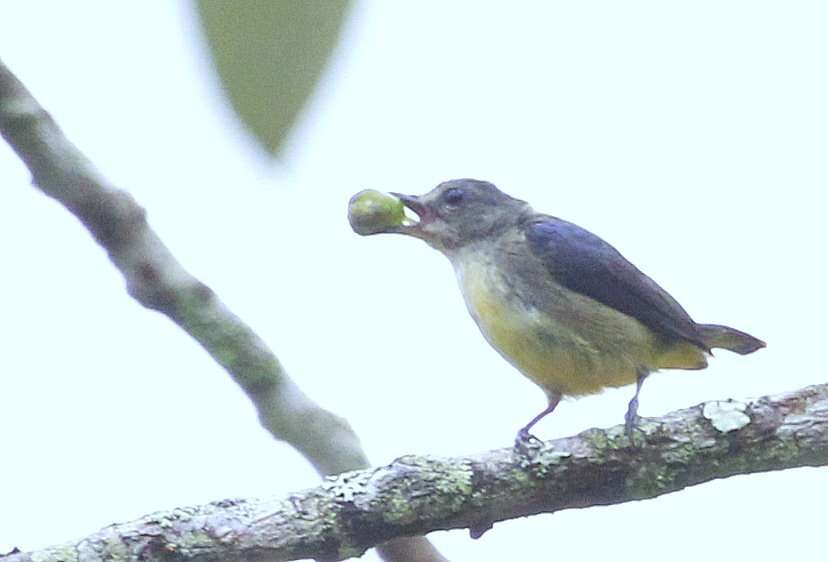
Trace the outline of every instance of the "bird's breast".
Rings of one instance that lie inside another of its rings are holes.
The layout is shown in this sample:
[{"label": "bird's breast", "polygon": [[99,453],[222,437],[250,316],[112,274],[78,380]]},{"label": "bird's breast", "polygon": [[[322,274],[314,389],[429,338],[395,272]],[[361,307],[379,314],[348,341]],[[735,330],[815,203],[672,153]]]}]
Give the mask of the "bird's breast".
[{"label": "bird's breast", "polygon": [[468,310],[485,338],[502,356],[526,376],[546,391],[568,395],[580,395],[598,392],[607,386],[621,386],[635,381],[637,366],[627,357],[613,357],[593,341],[574,325],[579,319],[571,316],[578,305],[577,301],[562,302],[559,310],[554,300],[565,295],[550,296],[549,306],[541,310],[529,303],[538,300],[528,298],[520,292],[530,290],[510,282],[495,262],[484,254],[464,256],[462,260],[454,260],[455,270]]},{"label": "bird's breast", "polygon": [[512,294],[503,281],[493,270],[491,265],[482,260],[466,260],[457,270],[458,281],[468,310],[485,337],[494,348],[511,361],[520,356],[521,346],[532,323],[528,316],[532,313],[516,301],[516,295]]}]

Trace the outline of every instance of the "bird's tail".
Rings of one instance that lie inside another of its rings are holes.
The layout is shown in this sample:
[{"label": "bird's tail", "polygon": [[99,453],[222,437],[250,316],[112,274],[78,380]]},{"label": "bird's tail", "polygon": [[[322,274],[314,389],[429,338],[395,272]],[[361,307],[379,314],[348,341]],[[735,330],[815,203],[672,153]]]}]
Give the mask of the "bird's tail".
[{"label": "bird's tail", "polygon": [[766,346],[765,342],[754,337],[744,332],[726,326],[711,324],[701,324],[697,326],[704,342],[709,348],[722,348],[742,355],[746,355]]}]

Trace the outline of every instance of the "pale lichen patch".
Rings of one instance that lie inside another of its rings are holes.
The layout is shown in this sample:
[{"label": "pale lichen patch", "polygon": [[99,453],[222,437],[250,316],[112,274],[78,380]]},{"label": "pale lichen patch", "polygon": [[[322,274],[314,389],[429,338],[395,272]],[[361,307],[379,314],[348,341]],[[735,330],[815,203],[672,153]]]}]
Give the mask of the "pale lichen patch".
[{"label": "pale lichen patch", "polygon": [[54,560],[71,560],[79,558],[75,546],[69,544],[65,544],[49,548],[40,551],[36,551],[31,554],[31,558],[32,562],[50,562]]},{"label": "pale lichen patch", "polygon": [[542,459],[544,463],[552,465],[556,465],[561,463],[564,460],[572,457],[572,453],[569,451],[549,449],[543,452]]},{"label": "pale lichen patch", "polygon": [[734,400],[728,400],[724,401],[714,401],[705,403],[703,407],[703,416],[710,421],[714,428],[723,433],[728,433],[732,431],[738,430],[746,426],[750,423],[751,419],[745,412],[747,408],[747,404]]},{"label": "pale lichen patch", "polygon": [[812,415],[824,416],[828,415],[828,399],[824,399],[816,402],[807,407],[806,411]]}]

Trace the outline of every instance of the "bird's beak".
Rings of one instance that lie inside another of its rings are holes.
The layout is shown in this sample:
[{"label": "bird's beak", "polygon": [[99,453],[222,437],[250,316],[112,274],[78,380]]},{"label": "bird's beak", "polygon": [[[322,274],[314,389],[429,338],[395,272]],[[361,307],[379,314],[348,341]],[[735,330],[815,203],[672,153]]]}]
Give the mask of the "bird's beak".
[{"label": "bird's beak", "polygon": [[425,235],[421,227],[432,220],[433,216],[428,207],[419,196],[400,194],[401,193],[390,192],[390,194],[399,199],[404,205],[408,209],[412,211],[417,215],[416,219],[410,217],[403,226],[398,228],[397,232],[410,235],[421,238]]}]

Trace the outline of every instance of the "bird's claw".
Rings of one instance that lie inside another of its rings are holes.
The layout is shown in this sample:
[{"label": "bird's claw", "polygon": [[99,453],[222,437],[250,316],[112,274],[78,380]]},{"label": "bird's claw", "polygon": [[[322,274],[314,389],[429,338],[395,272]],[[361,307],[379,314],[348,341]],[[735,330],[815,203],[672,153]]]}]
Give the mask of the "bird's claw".
[{"label": "bird's claw", "polygon": [[641,445],[636,440],[636,434],[640,434],[643,441],[646,441],[646,434],[642,428],[638,424],[639,416],[635,413],[628,412],[625,416],[625,434],[633,447],[637,448]]},{"label": "bird's claw", "polygon": [[527,428],[523,428],[517,433],[514,444],[514,448],[517,452],[525,455],[530,451],[541,446],[543,441],[531,434]]}]

